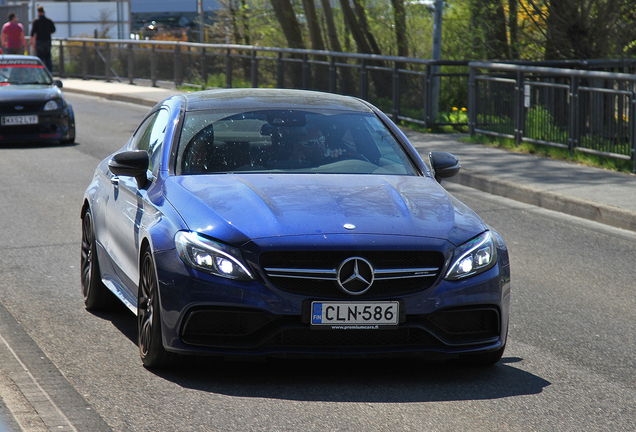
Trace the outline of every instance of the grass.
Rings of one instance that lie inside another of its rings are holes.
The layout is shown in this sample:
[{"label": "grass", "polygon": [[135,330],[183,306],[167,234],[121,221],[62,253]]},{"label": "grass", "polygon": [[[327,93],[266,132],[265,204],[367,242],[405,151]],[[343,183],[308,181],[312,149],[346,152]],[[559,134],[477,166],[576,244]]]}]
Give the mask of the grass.
[{"label": "grass", "polygon": [[542,157],[558,160],[562,160],[587,166],[596,167],[618,172],[631,173],[634,167],[634,162],[626,160],[595,155],[577,151],[572,155],[565,149],[549,146],[523,142],[518,147],[514,140],[510,139],[481,135],[476,135],[473,137],[467,137],[460,140],[465,142],[481,144],[503,149],[513,152],[536,155]]}]

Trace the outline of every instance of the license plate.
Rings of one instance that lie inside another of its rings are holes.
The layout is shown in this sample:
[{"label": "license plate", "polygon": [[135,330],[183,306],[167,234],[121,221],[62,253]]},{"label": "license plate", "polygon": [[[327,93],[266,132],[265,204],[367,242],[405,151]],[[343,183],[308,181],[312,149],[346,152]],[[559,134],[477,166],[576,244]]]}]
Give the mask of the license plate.
[{"label": "license plate", "polygon": [[359,302],[312,302],[311,309],[311,324],[312,328],[319,328],[339,330],[354,329],[375,329],[380,327],[397,326],[399,322],[399,302],[395,301],[374,301],[366,302],[363,301]]},{"label": "license plate", "polygon": [[4,116],[1,121],[3,125],[15,125],[34,124],[38,124],[38,115],[25,115],[23,116]]}]

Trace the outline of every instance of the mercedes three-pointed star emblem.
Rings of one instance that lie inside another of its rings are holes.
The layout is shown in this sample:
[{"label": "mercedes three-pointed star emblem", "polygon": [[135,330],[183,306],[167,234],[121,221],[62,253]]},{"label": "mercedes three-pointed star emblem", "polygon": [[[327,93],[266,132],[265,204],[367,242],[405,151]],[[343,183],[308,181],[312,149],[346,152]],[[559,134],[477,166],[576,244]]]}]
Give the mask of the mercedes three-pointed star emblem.
[{"label": "mercedes three-pointed star emblem", "polygon": [[372,286],[374,279],[374,273],[373,266],[366,259],[359,257],[351,257],[342,262],[338,269],[338,286],[346,293],[352,295],[360,295],[367,291]]}]

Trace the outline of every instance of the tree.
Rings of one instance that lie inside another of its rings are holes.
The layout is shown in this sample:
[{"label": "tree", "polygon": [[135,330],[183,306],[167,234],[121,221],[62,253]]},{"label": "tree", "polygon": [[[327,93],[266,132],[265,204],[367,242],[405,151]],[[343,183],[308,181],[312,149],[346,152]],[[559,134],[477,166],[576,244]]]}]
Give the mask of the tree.
[{"label": "tree", "polygon": [[271,0],[271,4],[273,8],[276,17],[282,29],[288,44],[289,48],[304,49],[306,48],[302,36],[300,25],[291,3],[290,0]]},{"label": "tree", "polygon": [[303,0],[303,7],[305,14],[309,31],[312,49],[317,50],[324,50],[325,46],[323,40],[315,5],[314,0]]},{"label": "tree", "polygon": [[475,31],[474,40],[475,48],[479,50],[488,59],[505,59],[509,58],[509,50],[507,36],[507,25],[502,0],[471,0],[471,18]]},{"label": "tree", "polygon": [[406,16],[406,12],[404,4],[404,0],[391,0],[394,12],[395,31],[397,46],[397,55],[407,57],[409,52],[408,47],[407,31]]}]

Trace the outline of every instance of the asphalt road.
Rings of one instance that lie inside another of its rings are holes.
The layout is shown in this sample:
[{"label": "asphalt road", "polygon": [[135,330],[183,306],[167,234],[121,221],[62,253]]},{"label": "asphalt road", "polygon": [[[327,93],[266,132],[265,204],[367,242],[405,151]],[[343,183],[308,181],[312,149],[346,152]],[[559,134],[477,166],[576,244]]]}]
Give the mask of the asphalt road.
[{"label": "asphalt road", "polygon": [[501,362],[490,369],[463,369],[443,364],[408,361],[270,361],[263,363],[231,363],[207,359],[190,359],[177,370],[154,373],[142,368],[135,341],[135,317],[122,307],[113,313],[95,315],[84,310],[79,283],[80,222],[79,213],[82,195],[99,160],[122,146],[148,108],[69,94],[77,116],[78,130],[77,145],[60,147],[0,148],[0,369],[0,412],[7,430],[145,431],[258,430],[427,431],[633,431],[636,423],[636,303],[633,262],[636,251],[636,234],[504,199],[450,183],[446,187],[501,233],[510,248],[512,271],[512,310],[509,346]]}]

